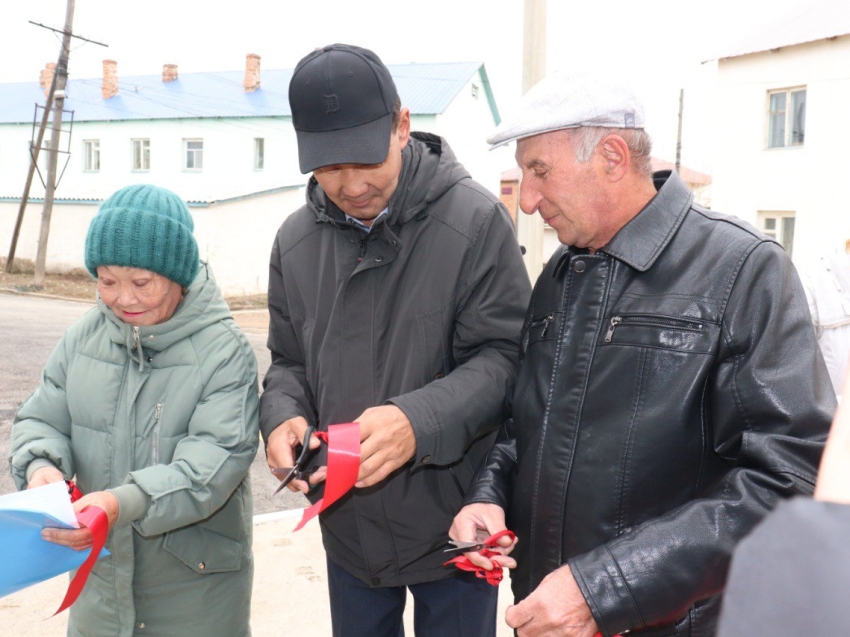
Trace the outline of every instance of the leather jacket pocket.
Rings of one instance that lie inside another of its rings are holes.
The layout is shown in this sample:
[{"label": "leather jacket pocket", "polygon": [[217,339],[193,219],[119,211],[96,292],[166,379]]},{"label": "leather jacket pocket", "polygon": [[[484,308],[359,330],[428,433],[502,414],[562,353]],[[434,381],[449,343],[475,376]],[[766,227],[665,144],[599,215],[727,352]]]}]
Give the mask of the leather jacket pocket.
[{"label": "leather jacket pocket", "polygon": [[656,314],[637,314],[615,313],[605,324],[600,345],[629,345],[704,354],[713,353],[716,342],[716,326],[696,318],[671,316]]},{"label": "leather jacket pocket", "polygon": [[524,330],[522,337],[525,348],[536,342],[547,340],[554,340],[557,338],[560,325],[560,317],[563,312],[557,311],[551,311],[532,318],[528,323]]},{"label": "leather jacket pocket", "polygon": [[184,528],[167,533],[163,545],[164,550],[172,555],[198,574],[216,573],[236,571],[240,568],[243,547],[240,542],[197,525]]}]

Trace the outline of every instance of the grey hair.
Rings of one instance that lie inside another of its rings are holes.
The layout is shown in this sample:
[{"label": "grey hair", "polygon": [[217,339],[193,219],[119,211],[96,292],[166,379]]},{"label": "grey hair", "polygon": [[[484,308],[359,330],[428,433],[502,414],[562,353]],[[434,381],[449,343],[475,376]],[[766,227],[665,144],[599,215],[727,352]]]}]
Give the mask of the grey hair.
[{"label": "grey hair", "polygon": [[643,129],[619,129],[603,127],[579,127],[574,129],[568,129],[577,161],[584,163],[589,161],[602,139],[609,134],[615,134],[621,137],[625,141],[630,152],[632,163],[637,173],[645,177],[652,177],[651,160],[652,141],[648,133]]}]

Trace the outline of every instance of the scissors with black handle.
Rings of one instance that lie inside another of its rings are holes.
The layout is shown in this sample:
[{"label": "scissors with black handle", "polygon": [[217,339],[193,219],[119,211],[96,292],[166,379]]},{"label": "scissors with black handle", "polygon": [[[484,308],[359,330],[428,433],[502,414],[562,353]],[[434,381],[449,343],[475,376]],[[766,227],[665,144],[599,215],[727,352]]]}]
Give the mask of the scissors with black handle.
[{"label": "scissors with black handle", "polygon": [[316,450],[309,447],[309,443],[312,435],[317,431],[316,427],[311,425],[306,430],[300,452],[294,467],[273,468],[272,472],[274,475],[282,478],[280,483],[273,493],[273,495],[278,493],[294,479],[301,480],[307,480],[318,468],[304,468]]}]

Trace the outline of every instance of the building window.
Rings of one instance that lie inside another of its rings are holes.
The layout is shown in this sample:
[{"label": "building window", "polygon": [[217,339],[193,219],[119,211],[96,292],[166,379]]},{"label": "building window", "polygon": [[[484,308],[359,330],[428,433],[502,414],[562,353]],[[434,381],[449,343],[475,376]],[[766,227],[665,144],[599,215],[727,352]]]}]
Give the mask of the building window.
[{"label": "building window", "polygon": [[805,135],[806,88],[798,88],[769,92],[769,118],[768,147],[773,148],[804,145]]},{"label": "building window", "polygon": [[474,99],[478,99],[479,93],[479,87],[474,81],[471,85],[471,94]]},{"label": "building window", "polygon": [[150,171],[150,139],[132,139],[133,158],[132,169],[135,171]]},{"label": "building window", "polygon": [[99,140],[84,140],[84,171],[96,172],[100,170],[100,153]]},{"label": "building window", "polygon": [[795,212],[791,211],[760,211],[758,214],[758,224],[761,231],[768,236],[778,241],[789,255],[792,256],[795,225]]},{"label": "building window", "polygon": [[264,138],[254,138],[254,170],[264,170]]},{"label": "building window", "polygon": [[185,158],[184,169],[188,171],[201,171],[203,168],[203,139],[184,139]]}]

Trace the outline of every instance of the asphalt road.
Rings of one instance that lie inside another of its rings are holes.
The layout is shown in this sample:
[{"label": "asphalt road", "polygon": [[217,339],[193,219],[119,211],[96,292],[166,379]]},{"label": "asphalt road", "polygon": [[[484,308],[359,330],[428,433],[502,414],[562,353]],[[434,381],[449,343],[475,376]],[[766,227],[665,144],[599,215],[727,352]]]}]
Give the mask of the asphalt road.
[{"label": "asphalt road", "polygon": [[[0,293],[0,459],[0,495],[11,492],[16,489],[9,474],[7,461],[13,417],[18,408],[39,383],[42,369],[50,354],[67,327],[93,307],[92,304],[40,297]],[[261,443],[259,451],[251,468],[251,479],[254,497],[254,514],[260,514],[307,506],[307,500],[300,494],[294,494],[285,489],[275,496],[270,496],[278,481],[268,472]],[[245,320],[245,332],[257,356],[260,381],[268,367],[270,359],[267,349],[265,331],[254,326],[264,322]],[[241,315],[237,314],[237,321],[242,325]]]}]

